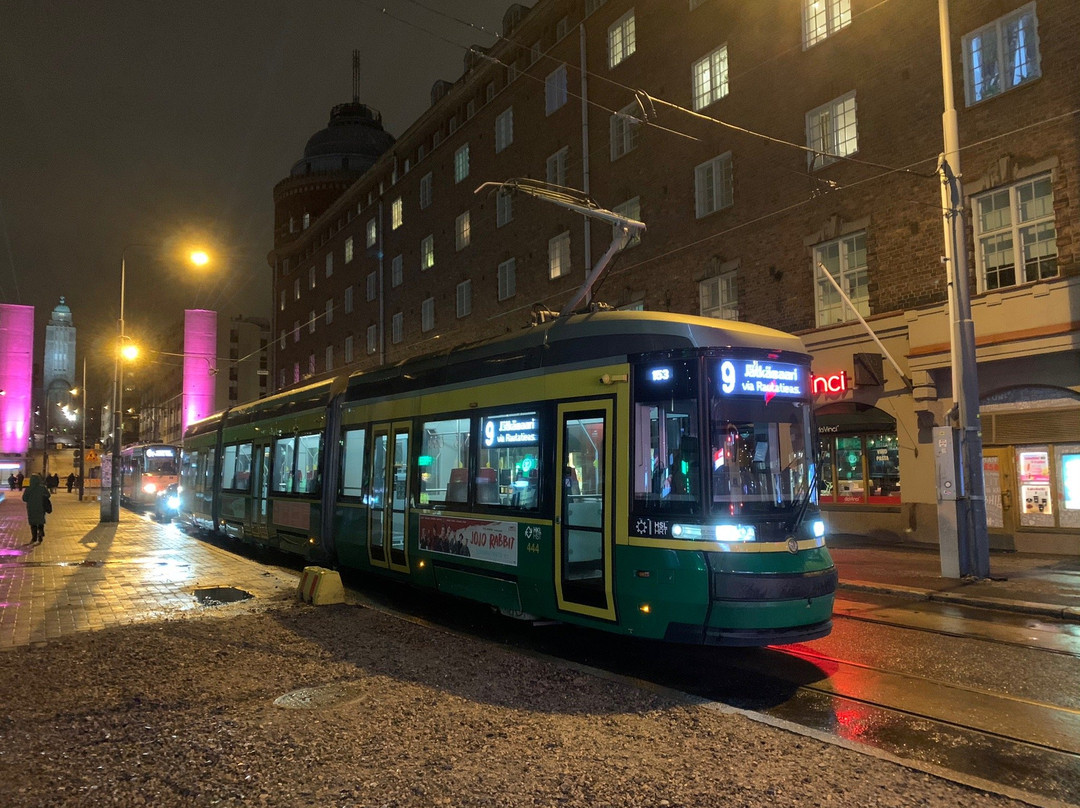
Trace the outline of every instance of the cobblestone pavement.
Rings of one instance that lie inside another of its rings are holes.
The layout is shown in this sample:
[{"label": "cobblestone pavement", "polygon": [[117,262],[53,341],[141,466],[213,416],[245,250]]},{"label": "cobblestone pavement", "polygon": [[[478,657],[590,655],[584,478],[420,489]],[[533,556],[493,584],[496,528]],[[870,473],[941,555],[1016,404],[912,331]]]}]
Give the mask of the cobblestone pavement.
[{"label": "cobblestone pavement", "polygon": [[193,591],[205,587],[235,587],[261,599],[287,595],[296,588],[297,574],[239,557],[182,532],[174,525],[162,525],[137,512],[122,510],[120,523],[101,523],[98,501],[79,502],[76,493],[68,494],[62,487],[52,498],[55,510],[48,518],[44,543],[33,546],[20,493],[7,491],[0,505],[0,649],[49,640],[76,632],[176,616],[203,608]]}]

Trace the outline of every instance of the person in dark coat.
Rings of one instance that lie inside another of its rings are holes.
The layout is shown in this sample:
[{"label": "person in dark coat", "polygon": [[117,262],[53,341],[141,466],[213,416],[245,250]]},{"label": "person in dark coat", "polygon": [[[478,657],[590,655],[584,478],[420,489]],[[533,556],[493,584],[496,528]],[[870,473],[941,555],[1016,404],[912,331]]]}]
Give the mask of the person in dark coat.
[{"label": "person in dark coat", "polygon": [[13,472],[8,478],[9,488],[10,490],[14,491],[16,487],[16,477]]},{"label": "person in dark coat", "polygon": [[24,478],[24,474],[20,470],[16,477],[16,486],[17,490],[21,490],[23,486]]},{"label": "person in dark coat", "polygon": [[29,486],[23,491],[22,500],[26,503],[27,515],[27,520],[31,528],[32,538],[32,543],[39,544],[43,541],[47,509],[47,504],[50,498],[48,490],[42,481],[40,475],[35,474],[30,477]]},{"label": "person in dark coat", "polygon": [[67,492],[71,493],[76,482],[77,478],[74,472],[71,472],[66,479],[67,488]]}]

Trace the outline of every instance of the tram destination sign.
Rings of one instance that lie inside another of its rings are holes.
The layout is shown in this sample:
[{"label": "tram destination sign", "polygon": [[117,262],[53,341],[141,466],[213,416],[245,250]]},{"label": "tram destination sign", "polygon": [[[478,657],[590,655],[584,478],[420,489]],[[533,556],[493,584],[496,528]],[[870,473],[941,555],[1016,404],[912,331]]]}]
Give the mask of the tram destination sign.
[{"label": "tram destination sign", "polygon": [[718,365],[717,381],[720,394],[726,396],[748,396],[763,395],[767,400],[774,397],[785,398],[807,398],[809,394],[809,371],[800,365],[757,359],[722,359]]}]

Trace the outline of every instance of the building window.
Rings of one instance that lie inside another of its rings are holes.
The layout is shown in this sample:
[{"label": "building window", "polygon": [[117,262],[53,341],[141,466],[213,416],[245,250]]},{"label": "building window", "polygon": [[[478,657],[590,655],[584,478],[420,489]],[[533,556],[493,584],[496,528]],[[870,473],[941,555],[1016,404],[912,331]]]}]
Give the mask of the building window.
[{"label": "building window", "polygon": [[294,343],[298,343],[300,340],[300,324],[299,320],[294,321],[293,338]]},{"label": "building window", "polygon": [[426,270],[432,268],[435,262],[434,255],[433,235],[429,235],[422,240],[420,254],[420,266],[421,270]]},{"label": "building window", "polygon": [[727,48],[725,44],[692,64],[692,74],[693,104],[695,110],[700,110],[727,95],[729,91],[728,78],[728,61]]},{"label": "building window", "polygon": [[300,370],[300,366],[299,362],[294,362],[293,371],[293,379],[294,383],[299,382],[301,377]]},{"label": "building window", "polygon": [[455,222],[455,240],[456,250],[459,251],[470,245],[471,236],[470,215],[470,211],[467,211],[457,216]]},{"label": "building window", "polygon": [[300,300],[300,279],[298,278],[294,280],[294,300]]},{"label": "building window", "polygon": [[331,252],[326,254],[325,261],[325,276],[330,278],[333,274],[333,253]]},{"label": "building window", "polygon": [[378,328],[376,324],[372,324],[367,329],[366,335],[367,351],[368,354],[373,354],[377,351],[378,345]]},{"label": "building window", "polygon": [[391,323],[392,336],[392,342],[396,344],[403,342],[403,314],[399,312],[393,315]]},{"label": "building window", "polygon": [[302,229],[307,229],[310,225],[311,218],[309,213],[304,212],[302,220]]},{"label": "building window", "polygon": [[314,290],[316,287],[316,272],[314,266],[309,268],[308,278],[309,286],[309,290]]},{"label": "building window", "polygon": [[308,359],[308,375],[314,375],[316,372],[316,357],[314,352],[310,352]]},{"label": "building window", "polygon": [[391,225],[393,231],[401,227],[403,223],[403,201],[399,196],[391,203]]},{"label": "building window", "polygon": [[[640,204],[640,197],[635,197],[613,208],[612,211],[633,220],[640,221],[641,217]],[[641,241],[641,230],[636,230],[632,235],[625,248],[625,249],[639,245]],[[620,228],[616,225],[612,225],[612,239],[618,238]]]},{"label": "building window", "polygon": [[556,21],[555,32],[556,40],[560,40],[568,34],[569,30],[569,18],[565,16]]},{"label": "building window", "polygon": [[354,254],[354,240],[351,236],[346,239],[344,247],[344,257],[345,263],[349,263],[353,260]]},{"label": "building window", "polygon": [[854,154],[858,148],[855,91],[849,93],[807,113],[806,118],[807,147],[812,151],[808,155],[808,166],[812,169],[819,168],[835,162],[837,158]]},{"label": "building window", "polygon": [[344,296],[344,304],[343,302],[344,313],[349,314],[353,313],[354,307],[353,299],[354,287],[351,285],[345,289]]},{"label": "building window", "polygon": [[466,120],[470,119],[475,116],[476,103],[476,99],[471,99],[467,102],[466,109]]},{"label": "building window", "polygon": [[542,52],[540,42],[538,41],[532,44],[529,53],[529,64],[530,66],[539,60]]},{"label": "building window", "polygon": [[638,133],[641,121],[636,115],[640,111],[636,102],[625,107],[612,115],[609,122],[610,140],[610,159],[614,161],[632,150],[637,146]]},{"label": "building window", "polygon": [[1031,3],[965,36],[963,42],[966,101],[968,106],[995,96],[1039,77],[1041,72],[1035,3]]},{"label": "building window", "polygon": [[454,156],[454,173],[455,183],[459,183],[465,179],[469,174],[469,144],[467,143],[457,149]]},{"label": "building window", "polygon": [[425,209],[432,204],[432,173],[429,172],[421,178],[419,189],[419,205],[421,209]]},{"label": "building window", "polygon": [[369,273],[366,280],[366,300],[371,301],[375,300],[377,295],[377,275],[375,271]]},{"label": "building window", "polygon": [[333,322],[333,315],[334,307],[333,298],[326,300],[325,309],[325,319],[327,326]]},{"label": "building window", "polygon": [[736,278],[736,271],[732,270],[702,281],[699,285],[700,312],[701,316],[730,320],[738,320],[738,296]]},{"label": "building window", "polygon": [[607,39],[608,43],[608,64],[609,68],[616,66],[635,52],[636,44],[634,10],[630,10],[609,27]]},{"label": "building window", "polygon": [[502,301],[508,299],[516,294],[516,260],[512,258],[498,264],[498,300]]},{"label": "building window", "polygon": [[279,310],[284,312],[286,301],[286,294],[284,289],[281,289],[279,297]]},{"label": "building window", "polygon": [[316,315],[315,310],[310,310],[309,315],[308,328],[309,334],[314,334],[316,327]]},{"label": "building window", "polygon": [[567,103],[567,73],[565,64],[561,66],[547,76],[545,82],[545,107],[547,116],[551,114]]},{"label": "building window", "polygon": [[458,126],[458,120],[456,115],[450,116],[448,125],[449,133],[453,133],[457,130]]},{"label": "building window", "polygon": [[586,16],[588,16],[595,12],[596,10],[606,3],[606,0],[586,0],[585,11]]},{"label": "building window", "polygon": [[497,227],[502,227],[512,221],[513,217],[513,212],[512,195],[508,192],[504,190],[500,190],[496,196]]},{"label": "building window", "polygon": [[354,337],[351,334],[344,339],[344,360],[345,364],[353,363],[354,359]]},{"label": "building window", "polygon": [[852,18],[850,0],[802,0],[803,46],[804,50],[827,38],[851,23]]},{"label": "building window", "polygon": [[366,228],[366,244],[369,248],[375,246],[377,239],[377,230],[375,218],[371,218],[367,223]]},{"label": "building window", "polygon": [[550,184],[561,186],[565,186],[566,182],[566,166],[568,154],[568,147],[564,147],[548,157],[546,161],[546,181]]},{"label": "building window", "polygon": [[700,218],[733,205],[733,174],[731,153],[729,152],[700,165],[695,168],[695,199],[696,217]]},{"label": "building window", "polygon": [[974,224],[978,273],[983,290],[991,290],[1058,276],[1056,234],[1051,175],[1045,174],[1009,187],[989,192],[973,198]]},{"label": "building window", "polygon": [[569,273],[570,267],[570,234],[568,230],[549,240],[549,279],[555,279]]},{"label": "building window", "polygon": [[333,368],[333,345],[327,345],[325,349],[325,370],[330,372]]},{"label": "building window", "polygon": [[816,280],[816,294],[817,326],[824,326],[855,319],[850,309],[827,278],[822,276],[820,265],[824,265],[830,276],[836,280],[863,317],[869,316],[867,256],[865,230],[814,247],[814,276]]},{"label": "building window", "polygon": [[391,275],[392,287],[399,287],[403,282],[403,256],[399,254],[392,259],[391,270]]},{"label": "building window", "polygon": [[500,153],[512,144],[513,140],[513,108],[510,107],[498,115],[495,122],[495,152]]},{"label": "building window", "polygon": [[489,103],[494,99],[496,91],[496,86],[494,81],[487,83],[485,90],[485,103]]},{"label": "building window", "polygon": [[284,350],[286,346],[286,333],[285,329],[281,329],[279,339],[279,349]]},{"label": "building window", "polygon": [[468,316],[471,312],[471,280],[465,280],[457,285],[456,292],[456,313],[458,318],[462,318]]},{"label": "building window", "polygon": [[422,301],[421,312],[421,327],[423,332],[428,332],[434,328],[435,312],[434,306],[435,302],[433,297],[428,297]]}]

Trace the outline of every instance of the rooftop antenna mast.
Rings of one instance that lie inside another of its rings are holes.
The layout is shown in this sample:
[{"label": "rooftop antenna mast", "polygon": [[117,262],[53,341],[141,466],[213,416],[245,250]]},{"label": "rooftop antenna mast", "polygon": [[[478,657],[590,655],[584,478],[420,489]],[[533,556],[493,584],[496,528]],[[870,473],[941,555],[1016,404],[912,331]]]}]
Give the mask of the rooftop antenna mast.
[{"label": "rooftop antenna mast", "polygon": [[502,193],[517,191],[542,199],[589,217],[599,219],[613,225],[615,234],[609,247],[592,268],[578,292],[567,302],[559,313],[559,317],[565,317],[572,313],[582,300],[591,301],[591,289],[616,253],[625,247],[633,237],[647,229],[644,223],[601,207],[581,191],[530,179],[515,178],[502,182],[485,182],[475,189],[474,194],[492,186]]}]

